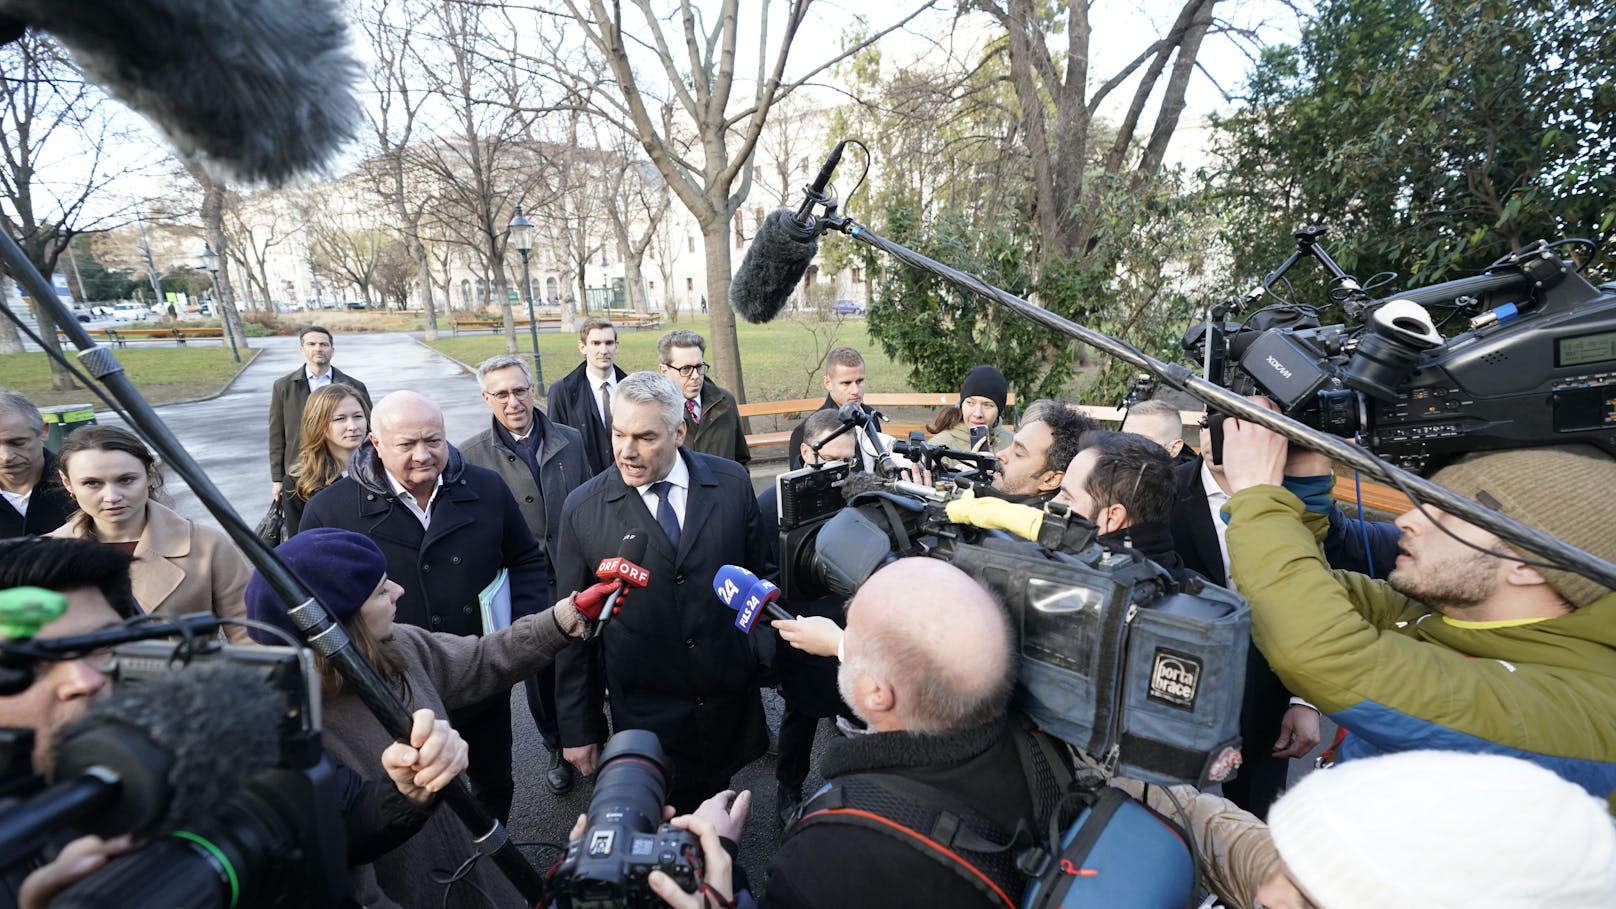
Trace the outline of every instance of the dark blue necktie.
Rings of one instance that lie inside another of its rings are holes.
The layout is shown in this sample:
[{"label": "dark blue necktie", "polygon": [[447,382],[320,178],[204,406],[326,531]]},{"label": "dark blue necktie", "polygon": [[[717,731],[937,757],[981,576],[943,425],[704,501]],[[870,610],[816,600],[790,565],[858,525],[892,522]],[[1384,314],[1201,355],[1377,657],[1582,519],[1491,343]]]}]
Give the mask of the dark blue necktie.
[{"label": "dark blue necktie", "polygon": [[674,550],[677,551],[680,542],[681,532],[678,520],[670,500],[672,485],[669,481],[660,481],[652,485],[651,490],[659,499],[656,514],[656,519]]}]

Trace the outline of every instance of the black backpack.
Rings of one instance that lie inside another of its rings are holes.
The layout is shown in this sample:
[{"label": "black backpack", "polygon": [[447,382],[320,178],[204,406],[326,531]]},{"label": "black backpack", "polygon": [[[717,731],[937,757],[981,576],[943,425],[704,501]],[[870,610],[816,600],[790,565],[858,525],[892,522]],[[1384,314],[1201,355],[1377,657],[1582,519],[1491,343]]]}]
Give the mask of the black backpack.
[{"label": "black backpack", "polygon": [[1006,909],[1075,906],[1163,909],[1193,905],[1195,869],[1188,836],[1174,823],[1112,787],[1077,781],[1071,769],[1069,750],[1018,714],[1011,729],[1037,814],[1009,832],[968,805],[933,786],[891,773],[859,773],[837,778],[806,801],[788,836],[806,827],[829,823],[863,827],[906,844],[963,877],[991,904]]}]

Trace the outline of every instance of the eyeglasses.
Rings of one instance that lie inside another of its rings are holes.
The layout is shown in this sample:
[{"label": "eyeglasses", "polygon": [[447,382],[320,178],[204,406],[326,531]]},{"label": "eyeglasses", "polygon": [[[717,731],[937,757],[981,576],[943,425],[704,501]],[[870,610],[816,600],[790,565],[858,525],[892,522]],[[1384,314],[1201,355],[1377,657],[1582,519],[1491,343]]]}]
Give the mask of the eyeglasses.
[{"label": "eyeglasses", "polygon": [[526,399],[534,390],[530,387],[518,387],[512,389],[495,392],[484,392],[485,395],[499,402],[503,403],[509,400],[513,395],[519,399]]},{"label": "eyeglasses", "polygon": [[700,363],[677,367],[667,364],[663,364],[665,368],[676,371],[682,378],[688,378],[697,374],[704,374],[712,365],[705,362]]}]

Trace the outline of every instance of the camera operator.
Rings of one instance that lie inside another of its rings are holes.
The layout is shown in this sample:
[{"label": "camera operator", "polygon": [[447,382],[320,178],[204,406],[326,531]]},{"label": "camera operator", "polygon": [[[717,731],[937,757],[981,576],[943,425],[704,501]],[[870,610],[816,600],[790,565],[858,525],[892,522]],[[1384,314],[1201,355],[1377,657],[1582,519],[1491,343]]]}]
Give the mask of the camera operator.
[{"label": "camera operator", "polygon": [[[849,603],[838,680],[843,697],[872,733],[828,742],[820,768],[828,784],[845,785],[859,775],[879,773],[934,787],[938,795],[967,805],[1008,831],[1033,814],[1032,796],[1004,718],[1015,673],[1007,615],[990,594],[957,568],[932,558],[905,558],[886,565],[869,578]],[[952,869],[884,833],[838,821],[839,816],[817,815],[810,799],[809,814],[788,830],[771,864],[765,900],[773,906],[903,905],[948,906],[977,904],[983,896]]]},{"label": "camera operator", "polygon": [[[347,828],[349,859],[353,864],[368,861],[408,838],[425,823],[434,794],[465,767],[465,745],[452,729],[427,710],[416,711],[410,743],[390,743],[381,753],[381,765],[392,785],[370,783],[338,763],[330,797],[341,806]],[[132,596],[128,571],[132,556],[116,547],[87,540],[24,538],[0,542],[0,590],[31,585],[65,595],[68,610],[40,630],[38,640],[65,637],[113,626],[139,613]],[[57,661],[37,669],[34,682],[20,695],[0,698],[0,727],[28,729],[34,732],[33,768],[49,777],[57,733],[84,713],[91,700],[106,691],[116,662],[111,653],[90,658]],[[43,906],[54,893],[95,870],[111,857],[134,847],[129,838],[63,837],[42,845],[38,856],[14,863],[0,885],[0,905]]]},{"label": "camera operator", "polygon": [[[796,647],[777,647],[773,662],[785,705],[780,725],[777,765],[777,815],[782,827],[788,826],[796,814],[809,768],[814,739],[820,718],[833,717],[848,710],[837,692],[837,670],[833,647],[827,654],[813,654]],[[810,465],[850,460],[855,454],[855,436],[850,432],[825,440],[842,426],[836,409],[823,409],[808,416],[801,425],[804,441],[799,444],[801,462]],[[811,617],[838,624],[844,613],[842,597],[832,596],[790,603],[792,613],[801,617]],[[759,495],[760,531],[773,546],[778,546],[778,487],[772,484]],[[774,553],[770,561],[778,564],[778,553]]]},{"label": "camera operator", "polygon": [[1194,573],[1187,568],[1175,548],[1168,521],[1175,498],[1171,457],[1153,440],[1133,433],[1098,431],[1083,435],[1083,448],[1070,461],[1053,502],[1064,504],[1096,525],[1100,544],[1109,548],[1132,548],[1172,573],[1181,583]]},{"label": "camera operator", "polygon": [[[387,576],[387,558],[373,541],[358,533],[332,528],[306,529],[276,549],[292,572],[329,608],[348,633],[357,649],[408,703],[440,715],[503,690],[550,664],[554,654],[584,633],[612,584],[600,584],[539,614],[518,617],[508,628],[480,637],[434,633],[393,621],[402,589]],[[435,869],[453,872],[472,852],[470,833],[448,812],[439,812],[408,842],[351,875],[352,897],[366,907],[481,907],[487,905],[478,888],[500,906],[516,905],[520,898],[501,874],[483,866],[473,866],[448,894],[429,877]],[[357,769],[369,766],[366,757],[389,747],[393,739],[325,658],[317,657],[324,697],[325,743],[330,753]],[[299,636],[283,602],[260,573],[255,573],[245,593],[250,616]],[[262,643],[273,643],[274,637],[256,628],[251,634]],[[575,603],[593,602],[594,614]]]},{"label": "camera operator", "polygon": [[[1252,607],[1253,638],[1281,680],[1348,730],[1341,759],[1429,747],[1510,754],[1533,761],[1616,803],[1616,594],[1596,582],[1561,569],[1540,568],[1492,534],[1430,506],[1418,507],[1398,518],[1400,555],[1386,582],[1330,569],[1319,549],[1325,520],[1280,486],[1286,474],[1312,476],[1329,470],[1319,455],[1298,450],[1292,458],[1285,439],[1253,423],[1231,420],[1225,430],[1225,466],[1233,494],[1226,506],[1231,572]],[[1616,558],[1616,528],[1607,491],[1616,485],[1616,460],[1590,447],[1558,446],[1470,455],[1436,473],[1434,482],[1604,558]]]}]

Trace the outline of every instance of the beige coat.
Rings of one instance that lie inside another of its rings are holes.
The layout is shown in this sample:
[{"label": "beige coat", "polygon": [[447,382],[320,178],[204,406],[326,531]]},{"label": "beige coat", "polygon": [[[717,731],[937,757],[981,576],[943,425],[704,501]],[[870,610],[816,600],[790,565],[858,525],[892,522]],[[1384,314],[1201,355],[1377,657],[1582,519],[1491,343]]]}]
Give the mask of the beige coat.
[{"label": "beige coat", "polygon": [[[147,525],[135,548],[131,576],[133,598],[149,614],[172,615],[210,611],[222,618],[246,618],[244,592],[252,571],[244,556],[222,532],[187,520],[168,507],[154,501],[147,502]],[[48,535],[57,538],[85,538],[71,519]],[[231,643],[251,643],[243,626],[230,626],[226,633]]]}]

